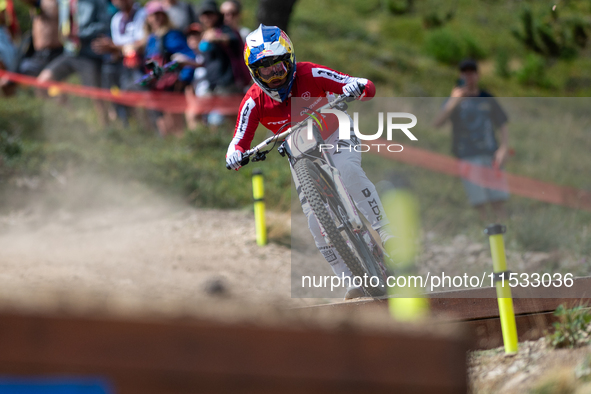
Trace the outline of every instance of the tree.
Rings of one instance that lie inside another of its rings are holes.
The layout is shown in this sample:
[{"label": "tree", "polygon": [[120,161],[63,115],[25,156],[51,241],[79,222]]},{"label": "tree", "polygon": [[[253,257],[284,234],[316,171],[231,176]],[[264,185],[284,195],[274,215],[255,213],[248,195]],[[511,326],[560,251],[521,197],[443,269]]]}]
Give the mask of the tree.
[{"label": "tree", "polygon": [[294,5],[297,0],[260,0],[258,5],[257,16],[259,23],[270,26],[276,26],[287,32],[289,21]]}]

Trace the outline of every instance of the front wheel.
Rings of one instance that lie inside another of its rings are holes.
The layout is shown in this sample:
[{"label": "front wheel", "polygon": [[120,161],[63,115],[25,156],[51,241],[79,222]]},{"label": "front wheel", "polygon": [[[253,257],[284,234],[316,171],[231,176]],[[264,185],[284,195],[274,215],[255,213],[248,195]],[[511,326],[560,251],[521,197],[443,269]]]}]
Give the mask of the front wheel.
[{"label": "front wheel", "polygon": [[378,261],[364,238],[363,232],[357,232],[353,230],[348,222],[342,202],[328,181],[322,176],[316,166],[309,160],[304,158],[297,161],[294,167],[297,177],[305,196],[321,226],[324,230],[331,244],[335,247],[354,277],[367,278],[362,285],[365,291],[372,297],[380,297],[386,294],[383,266],[382,262]]}]

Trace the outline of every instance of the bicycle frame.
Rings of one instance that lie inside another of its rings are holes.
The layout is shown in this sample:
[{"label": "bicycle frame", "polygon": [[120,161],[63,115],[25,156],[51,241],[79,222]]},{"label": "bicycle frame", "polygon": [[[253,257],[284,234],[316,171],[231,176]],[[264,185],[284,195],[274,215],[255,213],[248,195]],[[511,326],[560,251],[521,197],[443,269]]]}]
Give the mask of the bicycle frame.
[{"label": "bicycle frame", "polygon": [[[272,149],[264,150],[270,145],[282,141],[278,149],[280,154],[288,157],[296,184],[304,195],[310,195],[311,207],[318,220],[321,231],[329,244],[339,245],[341,256],[348,256],[346,261],[349,268],[359,276],[367,275],[381,277],[382,285],[387,272],[384,251],[365,225],[359,212],[347,190],[339,172],[327,151],[318,149],[324,141],[319,131],[308,122],[314,117],[309,116],[286,130],[267,139],[253,148],[243,153],[242,165],[246,165],[252,156],[252,161],[263,161]],[[325,109],[334,108],[350,98],[342,95],[316,110],[321,113]],[[383,297],[383,289],[371,288],[364,287],[365,293],[373,297]],[[329,238],[338,237],[334,241]]]},{"label": "bicycle frame", "polygon": [[[253,161],[264,160],[266,153],[262,153],[262,158],[258,157],[264,149],[272,143],[286,139],[287,145],[282,143],[280,153],[283,155],[287,154],[291,165],[294,166],[298,159],[305,157],[313,160],[319,169],[325,176],[325,180],[328,180],[342,202],[346,210],[347,219],[354,231],[360,231],[364,226],[363,222],[354,203],[346,189],[339,172],[331,158],[326,151],[319,152],[318,146],[324,142],[320,134],[314,127],[311,141],[304,132],[308,127],[308,121],[313,118],[309,116],[284,132],[267,139],[258,145],[242,154],[247,158],[255,156]],[[345,102],[349,97],[342,95],[336,99],[319,108],[317,111],[321,113],[323,109],[332,109]]]}]

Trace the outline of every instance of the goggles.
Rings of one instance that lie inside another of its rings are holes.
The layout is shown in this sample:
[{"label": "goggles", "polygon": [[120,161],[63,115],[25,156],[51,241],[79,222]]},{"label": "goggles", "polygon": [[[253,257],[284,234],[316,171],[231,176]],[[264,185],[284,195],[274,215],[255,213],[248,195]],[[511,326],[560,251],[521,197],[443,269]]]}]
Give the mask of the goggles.
[{"label": "goggles", "polygon": [[285,61],[280,61],[268,67],[261,67],[257,69],[257,73],[259,77],[263,82],[268,83],[272,82],[276,80],[280,80],[286,77],[289,71],[289,67],[287,65]]}]

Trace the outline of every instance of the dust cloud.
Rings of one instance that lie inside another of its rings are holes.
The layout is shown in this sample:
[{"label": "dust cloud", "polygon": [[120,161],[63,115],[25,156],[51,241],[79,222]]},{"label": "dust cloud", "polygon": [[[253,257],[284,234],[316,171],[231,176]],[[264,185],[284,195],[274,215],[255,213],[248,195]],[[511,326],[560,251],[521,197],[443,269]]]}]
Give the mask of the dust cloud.
[{"label": "dust cloud", "polygon": [[[80,311],[109,308],[129,312],[177,311],[191,304],[191,309],[213,297],[225,297],[263,303],[277,302],[292,305],[299,305],[304,301],[291,298],[290,275],[291,250],[287,247],[276,243],[261,248],[255,244],[254,221],[251,211],[199,209],[192,207],[180,199],[159,194],[139,183],[118,181],[95,175],[66,176],[55,174],[51,180],[15,179],[4,189],[0,203],[0,306],[23,309],[66,308]],[[280,221],[290,220],[284,215],[279,215]]]}]

